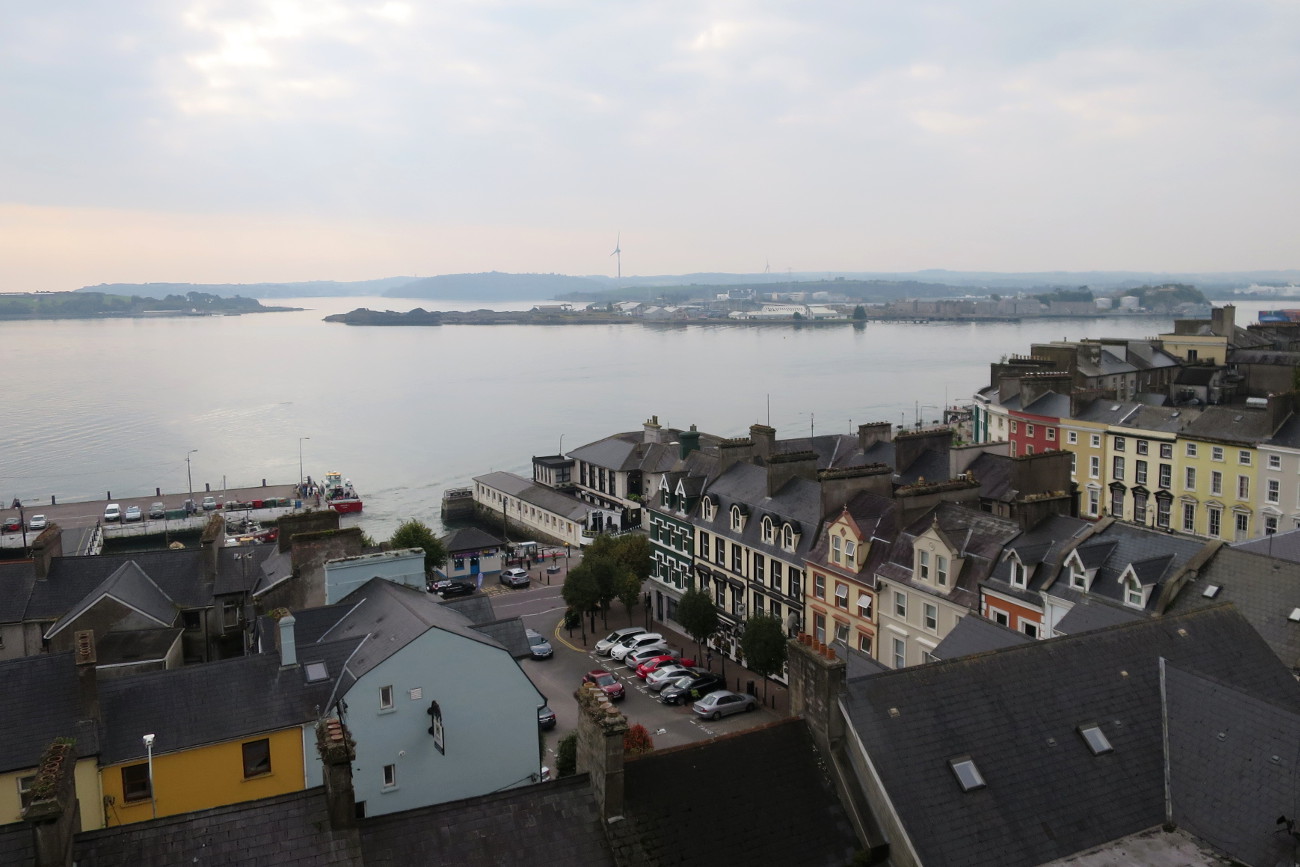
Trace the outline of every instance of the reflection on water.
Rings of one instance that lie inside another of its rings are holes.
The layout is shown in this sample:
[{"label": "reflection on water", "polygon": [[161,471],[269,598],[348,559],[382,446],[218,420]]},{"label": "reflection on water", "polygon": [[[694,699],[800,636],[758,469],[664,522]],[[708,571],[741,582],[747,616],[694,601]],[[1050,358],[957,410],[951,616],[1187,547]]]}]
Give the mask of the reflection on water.
[{"label": "reflection on water", "polygon": [[[782,436],[853,430],[858,423],[881,420],[903,425],[938,417],[940,405],[964,400],[987,382],[989,363],[1047,340],[1099,336],[1149,337],[1172,326],[1167,319],[868,325],[865,329],[718,325],[666,328],[634,325],[526,326],[352,327],[321,322],[322,316],[363,306],[379,309],[470,309],[493,305],[366,298],[316,298],[276,301],[313,310],[237,317],[0,323],[0,368],[5,374],[4,436],[0,442],[0,497],[6,502],[116,497],[185,490],[188,450],[196,490],[294,481],[302,471],[317,478],[334,469],[353,479],[367,501],[362,526],[379,539],[404,518],[414,516],[437,526],[440,490],[494,469],[530,474],[530,457],[576,446],[613,432],[636,429],[653,414],[663,423],[733,436],[769,419]],[[1240,306],[1238,323],[1250,322],[1261,305]]]}]

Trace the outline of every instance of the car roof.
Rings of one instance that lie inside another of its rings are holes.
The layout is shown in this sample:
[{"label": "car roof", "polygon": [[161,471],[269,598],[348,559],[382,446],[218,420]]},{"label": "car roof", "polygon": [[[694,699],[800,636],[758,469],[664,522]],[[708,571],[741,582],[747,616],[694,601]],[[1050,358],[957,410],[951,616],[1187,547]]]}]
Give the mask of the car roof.
[{"label": "car roof", "polygon": [[604,669],[594,669],[588,672],[588,674],[593,676],[598,675],[610,675],[612,676],[610,672]]}]

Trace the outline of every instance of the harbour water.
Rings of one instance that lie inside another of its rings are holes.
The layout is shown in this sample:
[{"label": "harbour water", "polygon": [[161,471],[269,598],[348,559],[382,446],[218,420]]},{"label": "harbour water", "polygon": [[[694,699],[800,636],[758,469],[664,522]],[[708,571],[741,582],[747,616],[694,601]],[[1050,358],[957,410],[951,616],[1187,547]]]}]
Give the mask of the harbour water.
[{"label": "harbour water", "polygon": [[[379,309],[527,309],[531,304],[421,302],[387,298],[307,298],[274,301],[310,310],[230,317],[0,322],[0,369],[5,397],[0,445],[0,499],[27,503],[146,495],[155,489],[187,490],[187,453],[195,490],[294,482],[301,471],[317,478],[334,469],[351,478],[367,501],[361,525],[381,539],[408,516],[437,526],[440,493],[490,469],[529,473],[531,456],[566,450],[616,431],[636,429],[647,418],[736,437],[755,422],[769,422],[781,436],[843,431],[872,420],[909,425],[938,418],[944,403],[963,402],[987,381],[989,362],[1028,350],[1032,342],[1096,336],[1145,337],[1171,328],[1170,319],[1029,320],[1018,323],[870,324],[861,329],[693,325],[354,327],[321,322],[322,316],[363,306]],[[1270,303],[1239,305],[1238,323],[1246,323]]]}]

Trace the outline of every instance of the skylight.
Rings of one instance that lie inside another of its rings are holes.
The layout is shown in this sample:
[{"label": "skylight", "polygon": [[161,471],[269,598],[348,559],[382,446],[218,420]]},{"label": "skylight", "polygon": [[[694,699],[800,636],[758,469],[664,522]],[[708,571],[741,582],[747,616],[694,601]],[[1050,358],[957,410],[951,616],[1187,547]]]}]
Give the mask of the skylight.
[{"label": "skylight", "polygon": [[1218,585],[1210,585],[1205,588],[1202,594],[1204,598],[1215,598],[1221,589]]},{"label": "skylight", "polygon": [[1289,616],[1288,615],[1288,620],[1292,622],[1300,622],[1300,607],[1296,607],[1298,608],[1293,609]]},{"label": "skylight", "polygon": [[964,792],[972,791],[986,786],[985,781],[971,757],[966,756],[950,759],[949,764],[961,787]]},{"label": "skylight", "polygon": [[1091,723],[1079,726],[1078,731],[1085,741],[1094,755],[1099,755],[1110,752],[1114,749],[1098,724]]},{"label": "skylight", "polygon": [[328,679],[328,671],[326,663],[318,661],[306,663],[305,668],[305,678],[308,683],[312,683],[322,681]]}]

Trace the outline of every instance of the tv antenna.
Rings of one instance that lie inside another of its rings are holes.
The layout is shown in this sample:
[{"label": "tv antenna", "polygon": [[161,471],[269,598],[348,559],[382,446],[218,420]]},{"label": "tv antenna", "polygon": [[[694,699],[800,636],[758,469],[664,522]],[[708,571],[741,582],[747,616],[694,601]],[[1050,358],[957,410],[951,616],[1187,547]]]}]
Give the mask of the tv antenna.
[{"label": "tv antenna", "polygon": [[614,250],[610,255],[613,257],[617,257],[617,278],[621,280],[621,230],[616,239],[616,246]]}]

